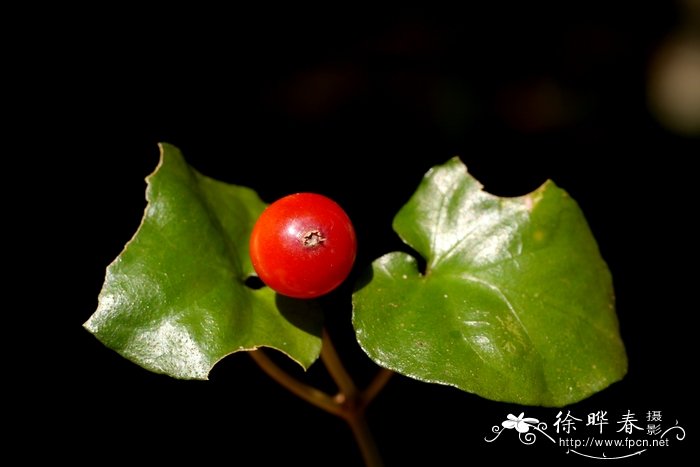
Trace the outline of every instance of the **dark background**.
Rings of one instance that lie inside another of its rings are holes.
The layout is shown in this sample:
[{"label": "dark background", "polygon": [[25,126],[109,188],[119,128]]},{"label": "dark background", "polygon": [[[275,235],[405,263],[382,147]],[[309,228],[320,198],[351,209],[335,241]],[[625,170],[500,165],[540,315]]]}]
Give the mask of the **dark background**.
[{"label": "dark background", "polygon": [[[288,394],[258,370],[246,355],[231,355],[214,368],[208,382],[180,381],[149,373],[104,347],[80,326],[95,310],[105,268],[136,230],[145,204],[143,179],[156,167],[160,140],[178,145],[192,166],[208,176],[254,188],[267,203],[291,192],[312,191],[329,195],[346,208],[358,231],[360,250],[354,277],[376,257],[404,247],[391,229],[391,220],[429,168],[457,154],[490,192],[501,195],[524,195],[551,177],[580,203],[614,276],[621,329],[631,363],[625,380],[569,409],[581,419],[588,411],[607,410],[612,423],[629,408],[641,419],[648,410],[663,410],[664,425],[692,423],[690,319],[696,311],[693,268],[696,235],[691,226],[695,178],[690,163],[700,154],[697,136],[668,131],[651,113],[647,98],[650,64],[657,48],[689,20],[681,4],[659,1],[644,4],[607,2],[602,7],[579,1],[566,7],[504,6],[436,9],[273,8],[263,11],[109,11],[62,26],[41,47],[53,77],[48,120],[63,128],[47,167],[66,172],[57,193],[71,209],[53,227],[67,234],[57,259],[70,264],[54,278],[61,290],[50,311],[60,318],[60,343],[48,344],[32,370],[46,394],[35,403],[42,409],[25,421],[20,435],[32,437],[58,458],[90,460],[220,460],[229,466],[302,462],[308,465],[360,465],[359,455],[345,424]],[[572,456],[541,441],[526,449],[507,435],[490,445],[483,441],[508,413],[525,413],[551,423],[557,410],[513,406],[396,376],[372,406],[368,415],[387,464],[469,465],[479,459],[572,460]],[[359,382],[367,382],[375,370],[353,341],[348,285],[328,297],[328,326]],[[692,440],[643,454],[653,460],[677,459]],[[332,386],[318,364],[313,366],[307,378],[330,391]]]}]

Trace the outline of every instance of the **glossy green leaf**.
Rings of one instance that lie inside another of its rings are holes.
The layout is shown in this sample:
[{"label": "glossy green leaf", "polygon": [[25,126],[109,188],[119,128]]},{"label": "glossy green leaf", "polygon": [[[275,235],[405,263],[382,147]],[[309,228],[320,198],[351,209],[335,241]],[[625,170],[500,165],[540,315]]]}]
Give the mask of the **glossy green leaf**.
[{"label": "glossy green leaf", "polygon": [[311,302],[293,300],[278,296],[267,287],[252,291],[244,281],[255,274],[248,255],[248,241],[253,224],[266,205],[248,188],[226,184],[202,175],[188,165],[176,147],[162,144],[161,159],[155,172],[147,178],[147,206],[139,230],[107,270],[97,309],[84,326],[106,345],[146,369],[184,379],[206,379],[214,364],[230,353],[266,346],[280,350],[306,368],[318,358],[321,345],[320,335],[322,316]]},{"label": "glossy green leaf", "polygon": [[361,280],[353,297],[356,337],[367,354],[378,364],[422,381],[447,384],[495,400],[532,405],[561,406],[581,400],[625,376],[627,361],[616,318],[611,276],[578,204],[550,181],[530,194],[516,198],[501,198],[484,192],[481,185],[467,173],[465,166],[456,158],[428,172],[414,195],[395,217],[394,230],[426,260],[426,273],[420,274],[415,257],[395,251],[376,260],[367,276]]}]

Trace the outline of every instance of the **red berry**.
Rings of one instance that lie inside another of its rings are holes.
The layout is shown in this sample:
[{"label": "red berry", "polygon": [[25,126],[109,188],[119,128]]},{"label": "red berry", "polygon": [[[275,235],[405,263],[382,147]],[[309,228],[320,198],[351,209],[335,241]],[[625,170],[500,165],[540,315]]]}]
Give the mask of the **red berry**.
[{"label": "red berry", "polygon": [[311,193],[298,193],[281,198],[267,207],[255,224],[250,238],[250,256],[254,267],[260,279],[268,286],[280,294],[297,298],[314,298],[330,292],[344,281],[352,268],[356,254],[356,236],[350,219],[339,205],[325,196]]}]

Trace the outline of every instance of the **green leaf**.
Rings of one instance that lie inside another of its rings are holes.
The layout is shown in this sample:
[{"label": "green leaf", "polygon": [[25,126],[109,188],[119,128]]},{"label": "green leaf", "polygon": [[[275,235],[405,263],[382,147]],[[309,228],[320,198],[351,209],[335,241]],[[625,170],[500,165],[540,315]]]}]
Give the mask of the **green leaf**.
[{"label": "green leaf", "polygon": [[353,319],[359,344],[377,364],[426,382],[449,384],[493,400],[532,405],[563,406],[583,399],[625,376],[627,365],[626,353],[618,331],[611,276],[579,207],[569,195],[549,181],[530,194],[516,198],[501,198],[484,192],[481,185],[467,173],[465,166],[456,158],[429,171],[413,196],[394,218],[394,228],[403,240],[426,259],[426,273],[420,274],[415,258],[395,251],[376,260],[353,294]]},{"label": "green leaf", "polygon": [[147,206],[139,230],[107,270],[97,310],[83,326],[106,345],[148,370],[184,379],[206,379],[213,365],[230,353],[266,346],[280,350],[306,368],[317,359],[320,351],[322,315],[312,302],[294,300],[278,296],[267,286],[255,291],[245,285],[245,279],[255,275],[248,253],[248,240],[254,223],[265,206],[256,193],[248,188],[226,184],[202,175],[187,165],[177,148],[163,143],[160,162],[155,172],[147,178]]}]

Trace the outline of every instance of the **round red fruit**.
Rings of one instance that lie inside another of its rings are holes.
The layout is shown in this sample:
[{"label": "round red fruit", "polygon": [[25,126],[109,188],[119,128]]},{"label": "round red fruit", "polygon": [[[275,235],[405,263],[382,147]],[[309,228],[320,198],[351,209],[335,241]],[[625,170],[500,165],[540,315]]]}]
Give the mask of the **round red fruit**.
[{"label": "round red fruit", "polygon": [[352,268],[356,254],[356,235],[350,219],[339,205],[325,196],[311,193],[298,193],[281,198],[267,207],[255,224],[250,239],[250,255],[253,266],[260,279],[268,286],[280,294],[296,298],[314,298],[332,291],[346,279]]}]

